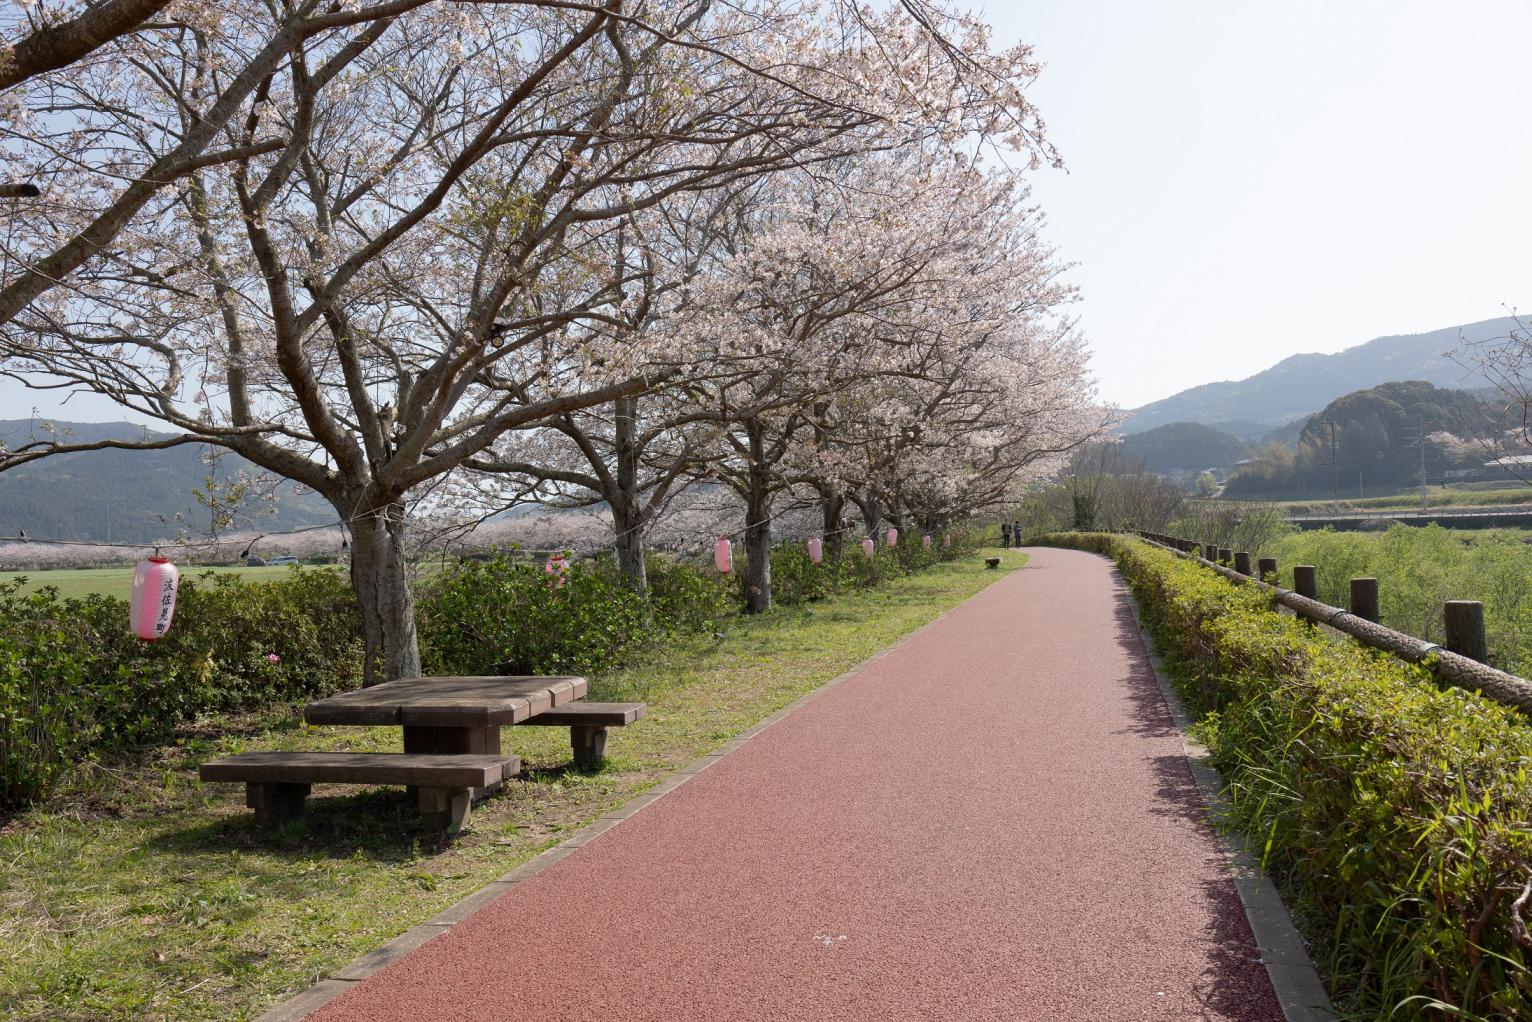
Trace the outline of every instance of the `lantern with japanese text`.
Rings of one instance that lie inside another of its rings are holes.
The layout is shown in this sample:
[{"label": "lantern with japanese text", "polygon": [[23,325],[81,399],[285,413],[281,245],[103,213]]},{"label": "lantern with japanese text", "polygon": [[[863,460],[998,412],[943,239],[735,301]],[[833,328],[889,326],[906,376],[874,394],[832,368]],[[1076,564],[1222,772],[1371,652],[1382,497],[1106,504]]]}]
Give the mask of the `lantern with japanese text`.
[{"label": "lantern with japanese text", "polygon": [[162,637],[170,626],[175,608],[180,572],[169,559],[156,554],[136,564],[133,577],[130,604],[130,619],[132,630],[142,641],[154,641]]},{"label": "lantern with japanese text", "polygon": [[890,527],[887,531],[885,537],[886,546],[892,547],[896,546],[898,541],[898,529]]},{"label": "lantern with japanese text", "polygon": [[946,533],[943,537],[943,548],[951,548],[951,533]]},{"label": "lantern with japanese text", "polygon": [[813,537],[807,540],[807,551],[809,559],[816,565],[821,563],[823,558],[823,550],[822,539],[818,537]]},{"label": "lantern with japanese text", "polygon": [[922,536],[922,547],[928,550],[932,547],[932,538],[928,533]]},{"label": "lantern with japanese text", "polygon": [[720,573],[729,574],[732,570],[732,546],[730,541],[727,537],[719,536],[715,542],[713,553],[713,558],[715,566]]},{"label": "lantern with japanese text", "polygon": [[874,555],[875,549],[875,543],[871,537],[866,537],[861,542],[861,547],[865,556],[871,559]]}]

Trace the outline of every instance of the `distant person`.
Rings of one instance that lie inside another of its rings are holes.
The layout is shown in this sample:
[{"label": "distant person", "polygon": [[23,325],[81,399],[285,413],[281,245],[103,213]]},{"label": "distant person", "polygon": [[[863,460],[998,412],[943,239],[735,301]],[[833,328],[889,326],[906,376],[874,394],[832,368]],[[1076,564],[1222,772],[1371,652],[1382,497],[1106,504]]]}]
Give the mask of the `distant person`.
[{"label": "distant person", "polygon": [[1009,522],[1003,522],[1001,527],[1003,548],[1009,549],[1011,543],[1011,526]]},{"label": "distant person", "polygon": [[1012,530],[1016,548],[1019,548],[1022,544],[1022,523],[1018,520],[1014,522]]}]

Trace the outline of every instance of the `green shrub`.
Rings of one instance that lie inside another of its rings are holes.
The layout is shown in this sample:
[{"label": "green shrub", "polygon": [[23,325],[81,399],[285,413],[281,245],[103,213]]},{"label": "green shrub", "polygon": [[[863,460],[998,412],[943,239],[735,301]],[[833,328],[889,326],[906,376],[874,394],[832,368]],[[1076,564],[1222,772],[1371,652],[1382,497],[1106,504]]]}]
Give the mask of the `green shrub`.
[{"label": "green shrub", "polygon": [[571,565],[560,586],[540,566],[503,556],[489,561],[460,563],[437,576],[422,592],[418,606],[423,663],[426,674],[587,674],[615,667],[636,651],[649,646],[670,629],[673,621],[705,617],[699,602],[715,602],[715,589],[703,579],[683,579],[684,566],[668,567],[655,572],[659,606],[675,618],[663,619],[608,564],[580,562]]},{"label": "green shrub", "polygon": [[274,701],[297,699],[354,688],[360,681],[361,650],[354,598],[343,574],[331,571],[294,570],[284,579],[253,584],[228,575],[183,580],[171,629],[158,643],[142,643],[129,631],[127,602],[102,595],[62,600],[51,587],[23,596],[17,584],[0,585],[0,619],[7,623],[0,641],[0,804],[15,806],[39,798],[75,760],[163,740],[178,726],[209,712],[247,709]]},{"label": "green shrub", "polygon": [[1258,588],[1235,586],[1205,568],[1139,541],[1111,536],[1052,536],[1051,543],[1108,553],[1116,559],[1188,694],[1204,713],[1199,726],[1228,785],[1232,821],[1300,900],[1305,920],[1320,920],[1334,985],[1362,1018],[1475,1018],[1508,1021],[1532,1017],[1532,948],[1516,934],[1529,909],[1514,907],[1532,882],[1532,721],[1475,693],[1437,687],[1428,671],[1348,641],[1334,641],[1293,618],[1276,613]]},{"label": "green shrub", "polygon": [[[787,606],[822,600],[833,594],[840,580],[840,566],[827,559],[816,565],[811,560],[804,545],[795,542],[778,546],[771,551],[772,589],[773,602]],[[739,599],[743,600],[742,588]]]},{"label": "green shrub", "polygon": [[[188,572],[182,583],[174,621],[165,638],[148,645],[130,634],[126,601],[104,596],[62,600],[51,588],[23,596],[17,583],[0,585],[0,764],[0,807],[36,800],[75,760],[164,740],[180,725],[209,713],[246,710],[273,702],[302,700],[358,687],[362,677],[361,623],[349,581],[342,571],[295,567],[276,581],[244,582],[234,575]],[[615,667],[672,633],[710,631],[735,610],[743,564],[731,580],[710,569],[660,557],[648,561],[649,601],[634,593],[609,559],[573,564],[562,587],[553,585],[541,567],[499,555],[462,561],[426,582],[418,595],[418,629],[427,674],[527,674],[594,673]],[[867,560],[853,544],[838,564],[813,565],[799,546],[783,546],[772,553],[778,599],[784,603],[821,599],[842,585],[871,585],[927,565],[942,552],[921,550],[917,540]]]},{"label": "green shrub", "polygon": [[893,549],[905,574],[911,574],[928,569],[938,562],[938,541],[933,537],[933,546],[927,550],[922,541],[922,534],[914,530],[901,531],[897,545]]},{"label": "green shrub", "polygon": [[654,619],[668,630],[676,632],[713,632],[725,617],[734,611],[730,579],[712,570],[702,569],[671,559],[650,555],[646,563],[648,594]]},{"label": "green shrub", "polygon": [[91,666],[88,637],[82,634],[83,622],[62,612],[56,590],[46,589],[22,597],[17,583],[0,583],[0,611],[7,625],[0,633],[0,807],[24,804],[46,791],[75,755],[90,744],[98,730],[89,714],[79,712],[90,700],[88,673]]},{"label": "green shrub", "polygon": [[276,701],[304,699],[358,687],[362,677],[361,621],[348,576],[342,571],[290,568],[281,579],[249,583],[229,574],[194,576],[183,587],[176,611],[176,627],[149,650],[161,664],[199,667],[209,678],[197,697],[197,712],[245,709]]}]

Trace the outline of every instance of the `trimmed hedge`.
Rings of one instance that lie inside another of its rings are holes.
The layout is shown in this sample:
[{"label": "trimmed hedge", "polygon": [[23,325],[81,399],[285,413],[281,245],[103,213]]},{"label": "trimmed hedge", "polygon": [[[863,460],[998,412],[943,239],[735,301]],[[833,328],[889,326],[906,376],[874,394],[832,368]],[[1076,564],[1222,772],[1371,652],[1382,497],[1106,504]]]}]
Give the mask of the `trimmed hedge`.
[{"label": "trimmed hedge", "polygon": [[1464,690],[1438,687],[1429,672],[1348,640],[1336,641],[1290,616],[1279,614],[1256,586],[1237,586],[1198,565],[1135,539],[1097,533],[1047,536],[1041,542],[1102,553],[1115,559],[1201,719],[1197,725],[1228,785],[1231,819],[1298,900],[1299,915],[1327,949],[1334,992],[1361,1018],[1532,1019],[1532,943],[1525,925],[1532,908],[1532,722],[1513,710]]}]

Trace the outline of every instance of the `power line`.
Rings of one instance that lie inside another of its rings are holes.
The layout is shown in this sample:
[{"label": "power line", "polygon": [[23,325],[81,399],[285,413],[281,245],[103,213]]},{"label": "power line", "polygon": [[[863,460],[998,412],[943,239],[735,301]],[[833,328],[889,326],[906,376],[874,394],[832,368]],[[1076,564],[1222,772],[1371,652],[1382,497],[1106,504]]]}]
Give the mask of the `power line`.
[{"label": "power line", "polygon": [[1414,436],[1410,438],[1407,447],[1420,449],[1420,473],[1421,511],[1428,511],[1428,494],[1426,460],[1427,447],[1426,438],[1426,424],[1423,423],[1420,427],[1405,427],[1406,434],[1413,432]]}]

